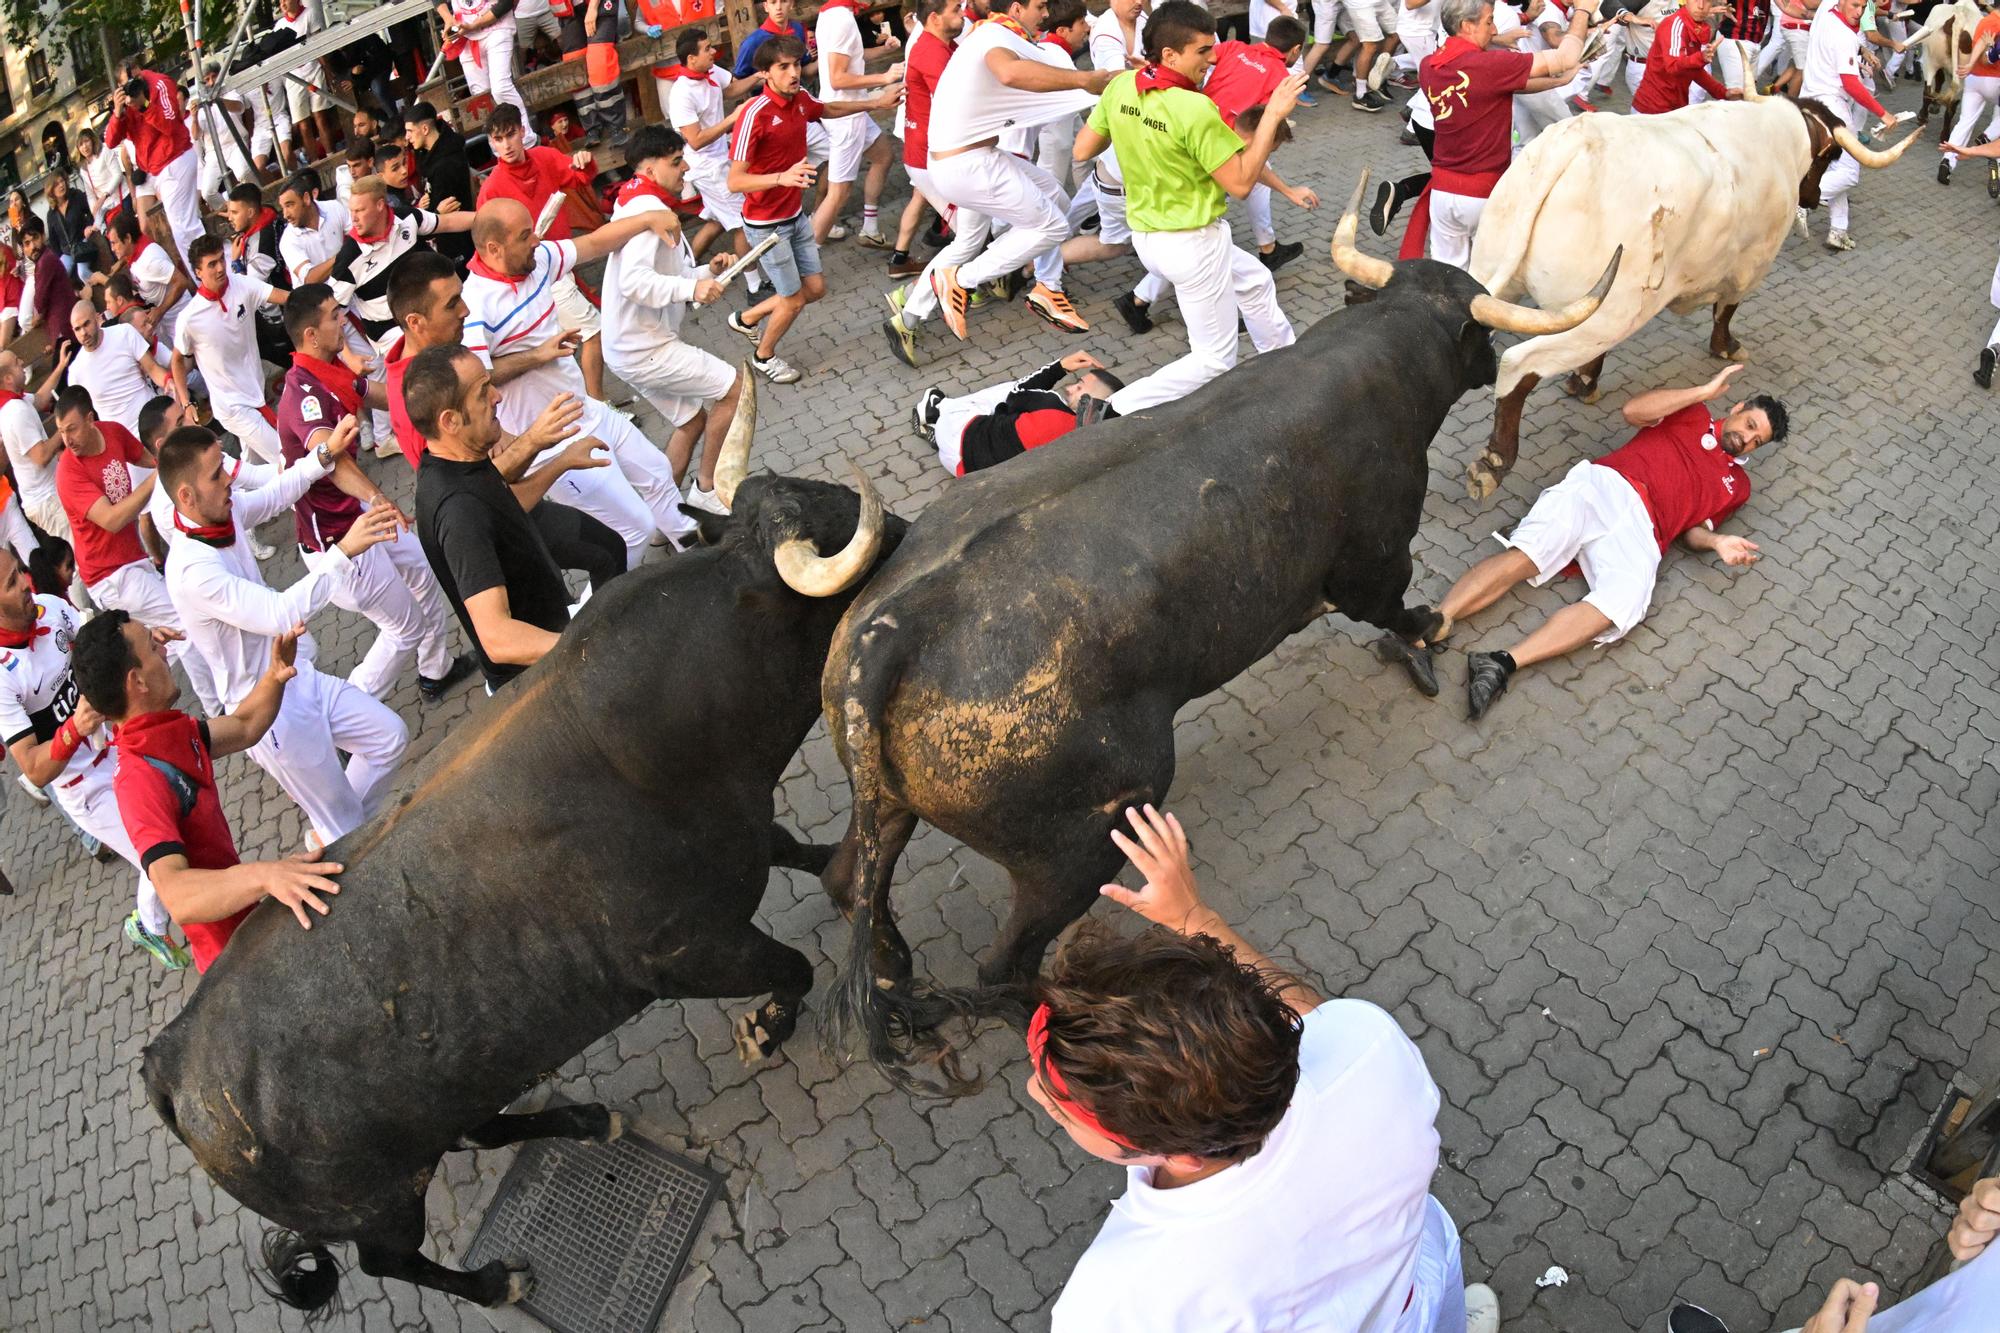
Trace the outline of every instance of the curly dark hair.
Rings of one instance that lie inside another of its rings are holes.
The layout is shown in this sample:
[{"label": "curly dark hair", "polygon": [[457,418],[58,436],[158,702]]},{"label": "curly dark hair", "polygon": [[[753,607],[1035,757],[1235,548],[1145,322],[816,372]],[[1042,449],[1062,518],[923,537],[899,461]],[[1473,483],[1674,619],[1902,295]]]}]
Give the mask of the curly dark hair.
[{"label": "curly dark hair", "polygon": [[1257,1154],[1291,1104],[1299,1074],[1301,1019],[1280,997],[1291,979],[1268,968],[1247,967],[1226,945],[1207,935],[1182,936],[1157,927],[1128,938],[1086,925],[1060,951],[1047,978],[1035,983],[1034,1000],[1049,1005],[1045,1059],[1066,1085],[1069,1095],[1110,1130],[1148,1154],[1197,1156],[1213,1161],[1241,1162]]}]

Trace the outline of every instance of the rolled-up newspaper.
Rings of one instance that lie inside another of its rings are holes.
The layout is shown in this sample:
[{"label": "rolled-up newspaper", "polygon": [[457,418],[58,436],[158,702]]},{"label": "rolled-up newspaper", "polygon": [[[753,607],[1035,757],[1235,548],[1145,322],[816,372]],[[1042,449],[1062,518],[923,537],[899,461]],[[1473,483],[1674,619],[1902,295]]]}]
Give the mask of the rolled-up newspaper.
[{"label": "rolled-up newspaper", "polygon": [[535,233],[538,239],[546,237],[548,231],[567,202],[567,195],[561,191],[557,191],[546,201],[535,224]]},{"label": "rolled-up newspaper", "polygon": [[747,254],[736,260],[715,277],[716,281],[725,286],[733,279],[745,271],[776,244],[779,237],[774,235],[765,239],[752,248]]}]

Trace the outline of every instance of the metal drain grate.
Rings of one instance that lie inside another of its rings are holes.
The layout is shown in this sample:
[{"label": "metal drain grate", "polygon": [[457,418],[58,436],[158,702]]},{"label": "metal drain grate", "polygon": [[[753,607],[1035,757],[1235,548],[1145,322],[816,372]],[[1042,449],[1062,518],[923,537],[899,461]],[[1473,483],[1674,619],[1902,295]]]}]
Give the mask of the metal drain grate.
[{"label": "metal drain grate", "polygon": [[521,1308],[558,1333],[646,1333],[654,1328],[683,1269],[704,1218],[722,1187],[722,1177],[703,1166],[629,1133],[609,1146],[551,1139],[526,1143],[501,1183],[464,1264],[471,1269],[497,1258],[523,1257],[532,1262],[536,1283]]}]

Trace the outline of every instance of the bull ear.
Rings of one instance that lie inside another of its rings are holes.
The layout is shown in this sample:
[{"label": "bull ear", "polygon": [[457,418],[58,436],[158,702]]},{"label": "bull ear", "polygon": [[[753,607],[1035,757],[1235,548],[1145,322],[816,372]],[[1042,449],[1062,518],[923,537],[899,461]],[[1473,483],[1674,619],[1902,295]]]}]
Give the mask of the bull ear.
[{"label": "bull ear", "polygon": [[718,515],[706,510],[683,503],[679,507],[681,512],[695,521],[700,546],[718,546],[728,530],[731,520],[730,515]]}]

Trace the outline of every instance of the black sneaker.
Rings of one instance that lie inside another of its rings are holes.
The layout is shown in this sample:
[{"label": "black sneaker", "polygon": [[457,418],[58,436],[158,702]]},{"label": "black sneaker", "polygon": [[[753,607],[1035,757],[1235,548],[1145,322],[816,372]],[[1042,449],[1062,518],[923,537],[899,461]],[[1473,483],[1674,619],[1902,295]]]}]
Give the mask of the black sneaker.
[{"label": "black sneaker", "polygon": [[1517,669],[1510,654],[1504,652],[1476,652],[1468,655],[1468,695],[1470,720],[1477,721],[1481,719],[1496,699],[1505,692],[1509,680]]},{"label": "black sneaker", "polygon": [[1384,235],[1393,219],[1395,209],[1398,202],[1394,182],[1384,181],[1379,184],[1374,202],[1369,211],[1368,218],[1371,229],[1378,236]]},{"label": "black sneaker", "polygon": [[1730,1333],[1727,1325],[1715,1315],[1701,1307],[1690,1304],[1677,1304],[1671,1311],[1668,1318],[1668,1333]]},{"label": "black sneaker", "polygon": [[1973,372],[1974,381],[1983,389],[1991,389],[1996,363],[1996,358],[2000,358],[2000,349],[1993,346],[1987,346],[1980,351],[1978,368]]},{"label": "black sneaker", "polygon": [[1388,108],[1392,103],[1372,88],[1363,88],[1360,93],[1352,98],[1351,105],[1355,110],[1371,113],[1378,113]]},{"label": "black sneaker", "polygon": [[1135,336],[1143,335],[1151,332],[1154,326],[1146,307],[1137,301],[1131,293],[1127,292],[1120,295],[1114,299],[1113,306]]},{"label": "black sneaker", "polygon": [[475,659],[469,654],[460,654],[454,658],[444,677],[434,679],[420,675],[418,681],[420,696],[424,704],[435,704],[442,701],[452,687],[468,678],[476,668]]},{"label": "black sneaker", "polygon": [[1271,252],[1259,252],[1259,260],[1268,270],[1274,273],[1303,254],[1304,248],[1301,243],[1277,243]]},{"label": "black sneaker", "polygon": [[1078,233],[1093,233],[1099,230],[1101,221],[1099,214],[1093,213],[1080,220],[1077,227]]},{"label": "black sneaker", "polygon": [[940,386],[934,385],[926,389],[912,406],[912,429],[920,438],[928,440],[939,415],[940,405],[946,394]]},{"label": "black sneaker", "polygon": [[993,280],[991,286],[1003,302],[1011,302],[1028,288],[1028,279],[1020,270],[1014,270]]},{"label": "black sneaker", "polygon": [[1952,158],[1948,155],[1944,155],[1939,161],[1936,176],[1937,184],[1949,186],[1952,178],[1953,170]]}]

